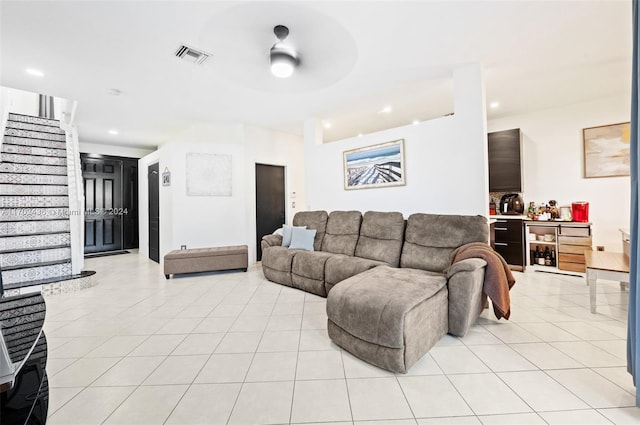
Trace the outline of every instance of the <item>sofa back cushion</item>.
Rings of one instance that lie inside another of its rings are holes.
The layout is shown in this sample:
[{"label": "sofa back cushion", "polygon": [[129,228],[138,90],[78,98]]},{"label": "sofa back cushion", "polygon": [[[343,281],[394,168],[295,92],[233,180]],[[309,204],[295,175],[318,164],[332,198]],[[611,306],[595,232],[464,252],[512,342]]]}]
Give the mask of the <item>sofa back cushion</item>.
[{"label": "sofa back cushion", "polygon": [[358,211],[334,211],[329,214],[326,228],[326,232],[322,244],[322,251],[337,254],[341,254],[353,256],[354,254],[360,231],[360,227],[362,220],[362,214]]},{"label": "sofa back cushion", "polygon": [[360,236],[355,251],[355,256],[372,260],[382,261],[393,267],[398,267],[403,243],[405,227],[405,221],[401,212],[378,212],[368,211],[364,215],[360,232]]},{"label": "sofa back cushion", "polygon": [[306,211],[302,212],[297,212],[293,219],[293,226],[306,226],[307,229],[314,229],[317,231],[314,239],[314,250],[317,251],[321,250],[323,240],[326,230],[328,215],[326,211]]},{"label": "sofa back cushion", "polygon": [[436,272],[443,272],[450,264],[451,253],[457,248],[465,244],[473,242],[489,242],[489,230],[486,218],[482,216],[446,215],[426,214],[412,214],[408,219],[401,259],[401,267],[416,268]]}]

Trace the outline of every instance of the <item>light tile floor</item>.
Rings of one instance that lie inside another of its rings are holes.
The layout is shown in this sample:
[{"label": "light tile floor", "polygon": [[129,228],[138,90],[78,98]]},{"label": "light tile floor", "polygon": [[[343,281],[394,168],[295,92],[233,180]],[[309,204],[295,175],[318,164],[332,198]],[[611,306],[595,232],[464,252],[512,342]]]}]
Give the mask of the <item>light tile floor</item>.
[{"label": "light tile floor", "polygon": [[86,260],[86,268],[96,270],[97,286],[75,293],[48,297],[45,329],[49,343],[48,371],[50,382],[49,424],[264,424],[297,423],[369,424],[640,424],[640,409],[634,407],[635,389],[626,368],[626,323],[628,296],[615,282],[598,284],[598,314],[589,313],[588,290],[582,278],[533,272],[516,273],[517,283],[512,291],[512,320],[496,320],[488,309],[464,339],[448,335],[405,375],[394,374],[364,363],[331,343],[326,332],[326,299],[266,281],[258,265],[246,272],[203,273],[165,280],[160,266],[135,253]]}]

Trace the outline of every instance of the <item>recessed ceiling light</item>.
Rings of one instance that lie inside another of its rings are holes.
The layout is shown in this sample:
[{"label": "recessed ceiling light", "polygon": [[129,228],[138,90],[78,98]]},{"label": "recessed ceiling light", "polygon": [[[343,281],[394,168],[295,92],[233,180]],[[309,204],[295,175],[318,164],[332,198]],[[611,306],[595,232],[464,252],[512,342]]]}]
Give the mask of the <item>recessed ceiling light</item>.
[{"label": "recessed ceiling light", "polygon": [[328,121],[325,121],[324,124],[324,128],[327,129],[331,128],[332,127],[332,123]]},{"label": "recessed ceiling light", "polygon": [[419,120],[415,119],[417,120],[413,120],[412,123],[414,125],[418,125],[420,123]]},{"label": "recessed ceiling light", "polygon": [[30,68],[29,68],[25,71],[30,75],[39,77],[43,77],[44,75],[45,74],[41,71],[36,69]]},{"label": "recessed ceiling light", "polygon": [[118,89],[114,88],[112,88],[108,90],[108,94],[115,96],[118,96],[122,94],[122,91]]},{"label": "recessed ceiling light", "polygon": [[117,135],[120,133],[117,130],[113,129],[112,129],[108,131],[109,134],[113,135]]},{"label": "recessed ceiling light", "polygon": [[363,133],[359,133],[358,136],[359,137],[363,137]]},{"label": "recessed ceiling light", "polygon": [[392,111],[392,107],[390,106],[386,106],[382,108],[379,112],[380,113],[390,113]]},{"label": "recessed ceiling light", "polygon": [[501,104],[497,101],[494,101],[490,103],[489,106],[491,109],[495,109],[499,107],[500,105]]}]

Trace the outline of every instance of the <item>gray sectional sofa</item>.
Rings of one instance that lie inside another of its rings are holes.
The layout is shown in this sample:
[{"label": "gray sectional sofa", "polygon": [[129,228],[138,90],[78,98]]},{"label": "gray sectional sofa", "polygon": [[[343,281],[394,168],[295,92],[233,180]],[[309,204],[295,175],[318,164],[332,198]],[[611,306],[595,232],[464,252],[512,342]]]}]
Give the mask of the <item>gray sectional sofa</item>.
[{"label": "gray sectional sofa", "polygon": [[328,332],[334,342],[367,362],[392,371],[404,373],[428,351],[446,332],[462,337],[481,314],[484,299],[483,288],[486,261],[473,258],[451,264],[452,254],[457,248],[472,242],[488,242],[488,225],[485,217],[479,216],[413,214],[405,221],[400,212],[367,212],[363,215],[358,211],[313,211],[296,213],[292,224],[317,230],[312,252],[281,247],[282,236],[269,234],[262,239],[262,266],[265,277],[274,282],[304,290],[327,298]]}]

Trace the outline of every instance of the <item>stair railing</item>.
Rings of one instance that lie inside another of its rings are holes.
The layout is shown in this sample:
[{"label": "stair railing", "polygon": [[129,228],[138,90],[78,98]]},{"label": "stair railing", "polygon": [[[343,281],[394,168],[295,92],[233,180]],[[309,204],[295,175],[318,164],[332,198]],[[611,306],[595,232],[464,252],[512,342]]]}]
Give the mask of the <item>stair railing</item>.
[{"label": "stair railing", "polygon": [[4,137],[3,137],[8,119],[9,114],[10,102],[8,89],[4,87],[0,87],[0,150],[1,150]]},{"label": "stair railing", "polygon": [[67,173],[68,178],[69,214],[71,241],[72,275],[80,274],[84,266],[84,193],[77,128],[73,125],[77,105],[77,101],[68,101],[64,100],[62,106],[60,126],[66,133]]}]

